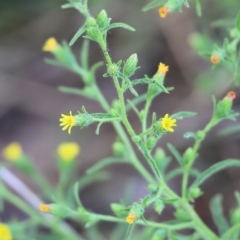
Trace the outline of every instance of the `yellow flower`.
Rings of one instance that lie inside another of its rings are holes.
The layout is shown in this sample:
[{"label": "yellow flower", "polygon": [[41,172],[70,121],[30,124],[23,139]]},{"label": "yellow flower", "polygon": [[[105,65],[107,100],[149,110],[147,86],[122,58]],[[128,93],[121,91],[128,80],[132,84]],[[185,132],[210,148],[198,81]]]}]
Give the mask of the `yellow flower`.
[{"label": "yellow flower", "polygon": [[66,161],[70,161],[74,159],[79,153],[80,151],[80,147],[77,143],[73,142],[68,142],[70,143],[63,143],[58,146],[57,151],[58,154],[62,160]]},{"label": "yellow flower", "polygon": [[167,7],[162,7],[158,9],[159,14],[161,18],[165,18],[167,15],[169,11],[169,8]]},{"label": "yellow flower", "polygon": [[5,159],[11,161],[15,161],[19,159],[22,156],[23,152],[22,154],[22,149],[20,144],[16,142],[13,142],[11,143],[4,148],[2,154]]},{"label": "yellow flower", "polygon": [[167,71],[168,73],[169,68],[170,67],[162,63],[160,63],[158,67],[158,69],[157,73],[160,74],[165,75],[166,73]]},{"label": "yellow flower", "polygon": [[49,52],[53,52],[57,49],[58,45],[58,43],[55,38],[52,37],[48,39],[47,40],[44,45],[42,49],[44,51]]},{"label": "yellow flower", "polygon": [[49,205],[42,203],[41,205],[40,203],[39,209],[41,212],[48,213],[50,212],[50,208]]},{"label": "yellow flower", "polygon": [[165,130],[170,132],[174,132],[174,129],[171,127],[176,126],[178,126],[174,123],[176,123],[176,119],[173,119],[169,118],[169,114],[165,114],[164,119],[163,117],[160,123],[161,127]]},{"label": "yellow flower", "polygon": [[135,221],[137,216],[135,216],[137,215],[133,213],[129,213],[129,214],[126,218],[126,222],[129,224],[133,224]]},{"label": "yellow flower", "polygon": [[9,225],[3,224],[0,223],[0,240],[11,240],[13,239],[12,236],[10,229],[8,226]]},{"label": "yellow flower", "polygon": [[60,122],[60,126],[62,126],[62,130],[64,131],[64,130],[68,129],[68,132],[70,135],[72,127],[75,125],[75,119],[73,115],[72,117],[72,113],[70,110],[70,115],[67,115],[61,114],[62,117],[59,119],[61,123]]},{"label": "yellow flower", "polygon": [[210,59],[211,61],[211,63],[216,64],[217,64],[221,61],[220,60],[219,56],[215,55],[212,55]]}]

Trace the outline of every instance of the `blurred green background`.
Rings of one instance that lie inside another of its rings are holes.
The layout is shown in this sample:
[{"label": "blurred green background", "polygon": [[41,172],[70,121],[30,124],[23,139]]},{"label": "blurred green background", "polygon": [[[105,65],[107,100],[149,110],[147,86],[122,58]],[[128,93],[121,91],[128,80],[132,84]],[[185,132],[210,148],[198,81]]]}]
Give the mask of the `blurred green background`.
[{"label": "blurred green background", "polygon": [[[52,58],[50,54],[41,52],[41,49],[46,39],[53,36],[60,42],[64,40],[69,41],[74,34],[84,22],[83,17],[74,9],[63,10],[59,7],[66,1],[48,0],[35,1],[31,0],[0,1],[0,147],[2,148],[13,140],[21,143],[25,151],[44,174],[49,178],[54,186],[57,181],[57,170],[54,158],[55,150],[58,144],[64,141],[77,141],[81,146],[82,150],[77,171],[79,176],[83,175],[86,169],[99,160],[112,154],[111,145],[115,138],[115,133],[112,127],[106,124],[102,126],[99,136],[95,135],[96,126],[92,125],[86,129],[74,128],[71,136],[61,130],[59,126],[59,118],[61,113],[76,112],[84,104],[89,112],[101,111],[100,106],[94,102],[77,96],[58,93],[57,86],[62,85],[83,88],[83,83],[77,76],[62,69],[44,63],[44,58]],[[140,69],[136,72],[136,77],[140,77],[146,74],[151,76],[156,72],[159,61],[171,66],[166,78],[166,86],[174,86],[175,90],[168,95],[163,94],[154,101],[151,111],[156,111],[158,118],[167,113],[171,114],[180,111],[191,111],[199,113],[196,117],[177,122],[178,126],[174,133],[164,136],[157,146],[166,149],[166,143],[171,142],[181,153],[193,142],[183,138],[183,134],[188,131],[195,131],[204,127],[210,118],[212,113],[211,95],[215,95],[219,100],[230,90],[235,90],[239,96],[240,91],[231,85],[231,73],[220,66],[212,69],[208,59],[199,56],[194,46],[206,51],[211,51],[214,42],[222,44],[224,36],[228,36],[228,29],[232,27],[240,7],[239,0],[229,1],[206,0],[201,1],[203,17],[196,17],[195,7],[192,3],[190,9],[184,8],[182,12],[171,14],[165,19],[159,19],[157,9],[142,13],[143,6],[147,4],[148,0],[89,0],[89,4],[92,15],[96,16],[101,9],[105,9],[114,22],[124,22],[134,27],[137,32],[131,32],[120,29],[111,31],[108,36],[110,53],[114,61],[125,60],[133,53],[138,53]],[[131,167],[118,165],[108,168],[111,175],[110,180],[94,184],[84,189],[81,195],[84,205],[95,212],[110,213],[109,203],[119,201],[126,186],[132,181],[132,187],[129,203],[142,197],[148,192],[145,187],[146,183]],[[229,158],[240,158],[240,133],[225,137],[220,137],[218,133],[220,129],[237,123],[225,121],[210,133],[203,145],[196,165],[201,171],[216,162]],[[208,209],[209,199],[220,191],[224,197],[224,205],[226,213],[236,204],[233,195],[234,190],[239,189],[239,169],[229,169],[216,175],[203,186],[204,195],[196,201],[196,206],[200,216],[209,224],[213,224]],[[97,83],[110,102],[117,97],[111,79],[101,77],[106,71],[103,66],[97,73]],[[90,63],[94,63],[103,60],[103,56],[96,44],[92,42],[90,46]],[[139,130],[140,126],[134,114],[130,112],[129,117],[135,129]],[[37,193],[35,186],[14,169],[11,169]],[[83,40],[79,40],[72,48],[77,57]],[[171,184],[175,191],[180,192],[180,181],[175,180]],[[159,218],[160,221],[172,217],[167,209]],[[0,215],[1,219],[8,220],[16,213],[10,211],[11,214]],[[238,96],[234,103],[234,109],[238,111],[240,102]],[[137,89],[140,94],[146,90],[146,86],[140,85]],[[224,23],[225,27],[219,26],[219,19],[225,19]],[[177,164],[173,161],[171,169]],[[127,93],[127,99],[132,96]]]}]

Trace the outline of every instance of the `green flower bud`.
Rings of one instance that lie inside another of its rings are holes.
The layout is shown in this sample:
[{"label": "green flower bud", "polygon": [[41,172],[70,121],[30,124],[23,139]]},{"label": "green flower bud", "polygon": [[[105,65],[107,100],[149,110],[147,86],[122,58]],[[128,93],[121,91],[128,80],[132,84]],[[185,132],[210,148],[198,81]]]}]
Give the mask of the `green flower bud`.
[{"label": "green flower bud", "polygon": [[94,99],[96,96],[95,92],[93,91],[91,87],[87,86],[85,86],[83,90],[83,92],[87,97],[92,98]]},{"label": "green flower bud", "polygon": [[191,147],[189,148],[184,152],[183,157],[183,163],[186,165],[193,156],[194,152],[192,148]]},{"label": "green flower bud", "polygon": [[126,149],[123,143],[119,142],[114,142],[112,146],[113,151],[116,156],[123,156],[126,150]]},{"label": "green flower bud", "polygon": [[137,66],[138,60],[136,52],[135,54],[133,54],[129,57],[124,65],[123,70],[123,74],[128,77],[132,76],[136,70],[137,68]]},{"label": "green flower bud", "polygon": [[199,130],[196,134],[197,139],[199,140],[203,140],[205,137],[205,133],[203,131]]},{"label": "green flower bud", "polygon": [[86,33],[87,31],[87,37],[94,41],[98,41],[99,31],[97,27],[98,26],[91,26],[93,27],[88,27]]},{"label": "green flower bud", "polygon": [[117,203],[113,203],[109,206],[111,206],[111,209],[114,214],[119,217],[126,217],[128,213],[124,211],[124,208],[126,208],[122,205]]},{"label": "green flower bud", "polygon": [[231,92],[227,92],[229,93],[217,104],[215,114],[218,119],[221,119],[228,116],[232,109],[233,100],[235,99],[236,95],[236,93],[232,91]]},{"label": "green flower bud", "polygon": [[77,126],[81,126],[79,127],[83,128],[89,125],[94,122],[94,119],[90,114],[86,113],[81,113],[79,112],[78,114],[74,116],[74,122],[75,120],[74,125]]},{"label": "green flower bud", "polygon": [[108,67],[107,71],[110,76],[117,76],[117,75],[119,71],[119,67],[115,64],[110,64],[112,65],[108,65]]},{"label": "green flower bud", "polygon": [[198,198],[201,194],[202,196],[202,192],[200,188],[196,187],[194,188],[190,188],[188,194],[188,198],[190,201],[194,201],[194,199]]},{"label": "green flower bud", "polygon": [[164,206],[165,206],[163,201],[159,199],[157,199],[154,204],[154,209],[158,214],[162,214],[161,213],[164,208]]},{"label": "green flower bud", "polygon": [[137,142],[141,141],[141,137],[139,136],[133,136],[132,138],[133,142],[137,143]]},{"label": "green flower bud", "polygon": [[147,188],[152,192],[156,192],[158,189],[158,185],[154,183],[152,183],[148,185]]},{"label": "green flower bud", "polygon": [[165,229],[160,229],[156,230],[151,239],[152,240],[164,240],[166,236],[167,232]]},{"label": "green flower bud", "polygon": [[156,139],[154,136],[150,136],[147,140],[146,145],[148,149],[152,149],[155,145],[157,140]]},{"label": "green flower bud", "polygon": [[102,10],[98,15],[97,19],[97,23],[100,28],[103,28],[109,25],[109,20],[107,14],[105,10]]},{"label": "green flower bud", "polygon": [[73,212],[71,209],[64,205],[56,204],[40,204],[39,209],[41,212],[45,213],[49,213],[56,216],[63,218],[70,216]]},{"label": "green flower bud", "polygon": [[181,209],[177,209],[174,214],[176,218],[182,221],[186,221],[190,219],[190,218],[187,213],[183,210]]},{"label": "green flower bud", "polygon": [[235,28],[234,28],[230,30],[230,34],[229,32],[231,38],[235,38],[238,37],[239,33],[239,31]]},{"label": "green flower bud", "polygon": [[96,26],[96,22],[97,23],[95,18],[91,17],[89,19],[88,17],[87,24],[88,27],[92,26]]}]

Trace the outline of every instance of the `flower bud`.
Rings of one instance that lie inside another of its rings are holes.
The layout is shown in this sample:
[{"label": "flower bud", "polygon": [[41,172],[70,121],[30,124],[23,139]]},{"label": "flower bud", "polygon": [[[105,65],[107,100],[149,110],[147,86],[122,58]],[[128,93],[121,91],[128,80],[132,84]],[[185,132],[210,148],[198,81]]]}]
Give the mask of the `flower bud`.
[{"label": "flower bud", "polygon": [[186,221],[190,219],[189,215],[182,209],[177,209],[174,214],[176,218],[182,221]]},{"label": "flower bud", "polygon": [[194,152],[192,148],[190,147],[184,152],[183,157],[183,162],[185,166],[193,156]]},{"label": "flower bud", "polygon": [[133,54],[129,57],[124,65],[123,70],[123,74],[128,77],[132,76],[136,70],[137,68],[137,66],[138,60],[136,52],[135,54]]},{"label": "flower bud", "polygon": [[57,204],[40,204],[39,209],[41,212],[45,213],[49,213],[56,216],[63,218],[67,217],[71,215],[73,211],[69,208],[63,205]]},{"label": "flower bud", "polygon": [[192,188],[190,188],[188,194],[188,198],[190,201],[194,201],[194,199],[198,198],[201,194],[202,196],[202,192],[200,188],[196,187]]},{"label": "flower bud", "polygon": [[118,141],[116,142],[114,142],[112,146],[113,151],[116,156],[123,156],[126,150],[126,149],[123,143]]},{"label": "flower bud", "polygon": [[119,71],[119,66],[118,68],[117,64],[110,64],[112,65],[108,65],[107,71],[110,76],[116,76],[117,75]]},{"label": "flower bud", "polygon": [[163,210],[165,205],[164,206],[164,202],[160,199],[157,199],[154,204],[154,210],[159,214],[161,214],[162,210]]},{"label": "flower bud", "polygon": [[101,11],[98,15],[97,19],[97,23],[100,28],[103,28],[109,25],[109,20],[107,14],[105,10],[101,10]]},{"label": "flower bud", "polygon": [[134,224],[136,220],[140,218],[143,215],[144,211],[144,210],[141,204],[137,203],[134,203],[131,208],[127,217],[126,218],[126,222],[129,224]]},{"label": "flower bud", "polygon": [[216,109],[216,117],[220,119],[228,116],[229,112],[230,113],[232,109],[233,100],[235,99],[236,95],[236,93],[232,91],[231,92],[227,92],[229,93],[217,104]]},{"label": "flower bud", "polygon": [[141,137],[139,136],[133,136],[132,138],[133,142],[135,142],[136,143],[141,141]]},{"label": "flower bud", "polygon": [[155,145],[157,140],[154,136],[151,136],[147,139],[146,144],[146,145],[148,149],[152,149]]}]

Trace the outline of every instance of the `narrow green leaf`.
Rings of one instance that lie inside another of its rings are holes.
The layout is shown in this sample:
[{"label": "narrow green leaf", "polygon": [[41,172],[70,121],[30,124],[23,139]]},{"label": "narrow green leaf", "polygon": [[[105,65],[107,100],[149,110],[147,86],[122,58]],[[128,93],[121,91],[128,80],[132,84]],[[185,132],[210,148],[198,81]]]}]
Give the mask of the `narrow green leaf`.
[{"label": "narrow green leaf", "polygon": [[86,173],[89,174],[95,173],[96,172],[107,166],[113,164],[126,162],[121,158],[108,157],[110,158],[106,158],[101,160],[88,169],[87,169]]},{"label": "narrow green leaf", "polygon": [[82,209],[83,206],[80,199],[79,194],[79,184],[77,181],[74,185],[73,192],[74,190],[74,197],[76,202],[79,208],[80,206]]},{"label": "narrow green leaf", "polygon": [[218,135],[222,137],[226,137],[240,132],[240,124],[233,126],[231,126],[227,127],[220,130],[218,134]]},{"label": "narrow green leaf", "polygon": [[77,40],[85,31],[86,29],[85,30],[85,25],[83,25],[75,34],[71,40],[69,44],[69,46],[72,46]]},{"label": "narrow green leaf", "polygon": [[98,123],[97,128],[95,132],[96,135],[99,135],[100,128],[103,123],[104,122],[99,122],[99,125]]},{"label": "narrow green leaf", "polygon": [[135,31],[136,30],[132,27],[124,23],[114,23],[109,26],[105,28],[104,27],[104,31],[109,31],[111,29],[120,27],[121,28],[127,29],[131,31]]},{"label": "narrow green leaf", "polygon": [[84,40],[81,51],[80,60],[81,64],[83,68],[83,69],[87,70],[88,69],[88,65],[89,51],[89,41],[88,39],[84,39]]},{"label": "narrow green leaf", "polygon": [[156,7],[159,7],[164,5],[167,1],[168,0],[155,0],[151,2],[146,5],[143,9],[143,11],[147,11]]},{"label": "narrow green leaf", "polygon": [[202,16],[202,12],[201,5],[199,1],[200,0],[194,0],[196,6],[196,10],[197,14],[199,17]]},{"label": "narrow green leaf", "polygon": [[179,198],[160,198],[160,200],[161,200],[165,203],[171,203],[175,202],[179,200]]},{"label": "narrow green leaf", "polygon": [[195,133],[193,132],[187,132],[184,134],[184,138],[192,138],[196,139],[197,138]]},{"label": "narrow green leaf", "polygon": [[198,113],[190,112],[180,112],[176,113],[172,115],[171,114],[171,118],[178,119],[180,120],[188,117],[192,117],[196,115]]},{"label": "narrow green leaf", "polygon": [[236,23],[236,28],[237,28],[239,32],[240,30],[240,10],[236,18],[235,25]]},{"label": "narrow green leaf", "polygon": [[181,167],[182,165],[183,160],[179,152],[178,151],[172,144],[168,143],[167,146],[170,151],[176,159],[180,165]]},{"label": "narrow green leaf", "polygon": [[[59,86],[58,89],[60,92],[71,94],[82,96],[87,97],[81,89],[73,88],[71,87]],[[90,98],[89,95],[88,97]]]},{"label": "narrow green leaf", "polygon": [[234,192],[239,208],[240,206],[240,193],[237,191]]},{"label": "narrow green leaf", "polygon": [[60,7],[64,9],[69,8],[74,8],[73,4],[69,3],[68,4],[64,4]]},{"label": "narrow green leaf", "polygon": [[229,229],[229,225],[225,218],[223,214],[222,201],[222,197],[220,194],[216,194],[218,195],[214,196],[210,202],[210,208],[214,222],[218,229],[219,234],[221,235],[223,234]]},{"label": "narrow green leaf", "polygon": [[233,167],[240,167],[240,160],[236,159],[228,159],[223,161],[222,161],[215,164],[210,167],[199,175],[196,180],[192,183],[191,187],[197,187],[203,183],[206,180],[214,174],[226,168]]},{"label": "narrow green leaf", "polygon": [[[180,168],[177,168],[173,170],[166,174],[168,175],[165,176],[165,180],[168,181],[173,178],[177,176],[182,174],[183,173],[183,169],[179,167]],[[198,177],[201,173],[196,169],[191,169],[189,174],[193,176],[194,177]]]},{"label": "narrow green leaf", "polygon": [[142,201],[142,206],[144,209],[147,205],[149,199],[151,198],[150,195],[147,195]]}]

